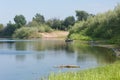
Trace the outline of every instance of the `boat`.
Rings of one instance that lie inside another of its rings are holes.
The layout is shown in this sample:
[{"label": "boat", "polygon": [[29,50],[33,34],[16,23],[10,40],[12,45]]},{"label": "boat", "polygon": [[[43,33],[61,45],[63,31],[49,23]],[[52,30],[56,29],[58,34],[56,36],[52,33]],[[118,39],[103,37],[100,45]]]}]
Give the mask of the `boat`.
[{"label": "boat", "polygon": [[72,42],[74,40],[70,39],[66,39],[65,42]]}]

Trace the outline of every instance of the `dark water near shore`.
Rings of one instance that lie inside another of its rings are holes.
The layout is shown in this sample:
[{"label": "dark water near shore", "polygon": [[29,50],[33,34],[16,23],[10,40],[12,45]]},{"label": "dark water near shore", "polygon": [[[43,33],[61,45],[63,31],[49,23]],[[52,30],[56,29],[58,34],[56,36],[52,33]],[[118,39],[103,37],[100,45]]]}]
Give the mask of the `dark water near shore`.
[{"label": "dark water near shore", "polygon": [[[31,40],[15,40],[1,39],[0,42],[0,80],[40,80],[38,79],[42,76],[45,76],[52,72],[56,72],[73,71],[81,70],[85,69],[92,68],[103,65],[112,63],[116,60],[115,57],[114,57],[111,55],[115,53],[110,49],[104,48],[102,47],[92,46],[85,42],[75,41],[71,43],[65,43],[65,41],[64,40],[52,39],[53,40],[49,39]],[[62,65],[65,64],[79,65],[81,67],[78,69],[62,69],[54,68],[55,65]]]}]

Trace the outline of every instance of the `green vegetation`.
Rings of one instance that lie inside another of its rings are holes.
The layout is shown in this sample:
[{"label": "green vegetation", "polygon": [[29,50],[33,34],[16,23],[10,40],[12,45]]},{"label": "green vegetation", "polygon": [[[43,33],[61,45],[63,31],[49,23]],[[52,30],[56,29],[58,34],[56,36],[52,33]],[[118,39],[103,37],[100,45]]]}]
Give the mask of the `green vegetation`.
[{"label": "green vegetation", "polygon": [[50,26],[52,29],[59,30],[64,30],[64,26],[62,26],[62,21],[60,19],[54,18],[52,19],[50,19],[46,21],[46,24]]},{"label": "green vegetation", "polygon": [[38,33],[41,32],[52,32],[53,30],[49,25],[45,24],[45,21],[43,16],[37,13],[35,16],[34,18],[33,16],[33,20],[27,24],[26,25],[27,22],[24,16],[22,15],[16,15],[14,18],[14,20],[15,24],[11,23],[11,21],[8,22],[10,23],[6,24],[8,25],[4,27],[1,23],[0,26],[0,37],[10,37],[23,39],[34,38],[39,38],[42,36]]},{"label": "green vegetation", "polygon": [[26,39],[29,38],[39,38],[40,36],[41,35],[37,35],[42,32],[42,33],[45,32],[51,32],[57,30],[63,30],[65,31],[69,29],[71,25],[72,26],[73,26],[75,22],[75,18],[72,16],[66,17],[65,20],[61,20],[56,18],[50,19],[45,21],[45,20],[44,16],[38,13],[33,17],[32,21],[31,21],[27,23],[26,18],[22,15],[16,15],[14,18],[14,22],[16,23],[11,23],[11,21],[8,21],[10,22],[6,25],[8,26],[3,26],[3,24],[0,24],[0,37],[8,37],[6,38],[10,37],[13,38],[11,37],[23,39],[26,38]]},{"label": "green vegetation", "polygon": [[1,36],[5,36],[8,37],[12,36],[12,35],[16,29],[16,25],[11,23],[12,22],[9,22],[6,27],[4,27],[1,31]]},{"label": "green vegetation", "polygon": [[[116,62],[112,64],[106,66],[100,67],[98,67],[94,69],[90,69],[77,72],[73,72],[59,73],[58,74],[52,73],[49,75],[47,80],[116,80],[120,80],[120,69],[119,71],[120,67],[119,61],[117,62]],[[42,78],[41,80],[45,80],[47,79]]]},{"label": "green vegetation", "polygon": [[[109,40],[109,42],[113,43],[120,44],[120,36],[119,38],[120,34],[120,5],[118,5],[113,9],[115,10],[110,10],[107,12],[102,14],[98,14],[95,16],[89,16],[86,20],[86,17],[82,18],[84,17],[78,17],[78,20],[82,20],[83,21],[79,21],[76,23],[75,24],[70,30],[70,33],[68,37],[74,39],[84,39],[85,37],[85,41],[87,38],[87,40],[96,39]],[[85,12],[81,12],[82,14],[85,13],[83,14],[87,15]],[[78,16],[78,12],[77,10],[77,14]]]},{"label": "green vegetation", "polygon": [[[77,20],[75,20],[74,16],[69,16],[62,20],[56,18],[48,19],[50,20],[45,20],[44,16],[38,13],[33,17],[32,21],[28,22],[28,23],[23,15],[16,15],[14,18],[14,24],[10,22],[4,27],[1,23],[0,26],[0,37],[12,37],[14,36],[16,38],[24,38],[22,37],[18,37],[21,35],[17,35],[23,30],[23,32],[27,33],[26,37],[27,39],[29,35],[31,35],[31,31],[36,31],[35,29],[37,29],[37,34],[40,32],[51,32],[55,30],[64,30],[64,31],[68,30],[70,31],[68,37],[69,38],[73,39],[88,40],[104,40],[108,40],[109,43],[113,43],[120,44],[120,6],[119,4],[113,9],[115,10],[109,10],[109,11],[102,14],[98,14],[96,15],[90,14],[85,11],[76,10],[76,16]],[[29,27],[24,29],[29,29],[25,32],[23,27]],[[26,32],[30,30],[31,30],[30,32]],[[39,35],[37,36],[40,37]],[[20,30],[19,32],[19,28]],[[22,36],[22,33],[21,34]],[[35,36],[37,37],[36,35]]]},{"label": "green vegetation", "polygon": [[63,24],[63,25],[67,27],[65,28],[68,28],[69,30],[70,26],[73,26],[75,22],[75,18],[72,16],[67,17],[64,21]]},{"label": "green vegetation", "polygon": [[0,30],[4,29],[3,28],[3,24],[0,24]]},{"label": "green vegetation", "polygon": [[24,16],[22,15],[16,15],[14,19],[15,23],[16,23],[16,27],[19,28],[23,27],[26,23],[26,20]]},{"label": "green vegetation", "polygon": [[38,33],[38,29],[36,28],[23,27],[21,28],[16,30],[13,35],[14,38],[24,39],[35,38],[39,38],[40,36]]},{"label": "green vegetation", "polygon": [[[38,34],[41,32],[43,33],[44,32],[49,32],[63,30],[63,31],[67,31],[72,28],[73,25],[79,21],[86,20],[90,17],[94,15],[92,14],[90,14],[85,11],[81,11],[77,10],[76,13],[77,20],[76,21],[74,16],[69,16],[67,17],[63,20],[62,20],[55,18],[50,19],[46,20],[45,21],[45,17],[39,13],[36,13],[34,17],[33,16],[32,21],[28,22],[27,22],[25,17],[22,15],[16,15],[14,18],[14,22],[16,23],[11,23],[11,21],[8,21],[10,22],[6,25],[8,26],[3,26],[3,24],[0,24],[0,37],[5,37],[9,38],[7,37],[22,38],[20,39],[26,38],[33,38],[34,35],[34,38],[38,38],[41,36],[39,35],[35,35]],[[82,39],[84,39],[88,40],[89,38],[90,37],[83,36]],[[36,34],[33,34],[34,33]],[[32,34],[32,37],[31,36]]]},{"label": "green vegetation", "polygon": [[77,10],[76,12],[76,16],[78,21],[87,20],[89,18],[87,17],[95,16],[93,14],[89,14],[85,11],[81,11]]},{"label": "green vegetation", "polygon": [[38,22],[36,23],[41,24],[45,23],[45,21],[44,16],[38,13],[34,16],[36,17],[33,17],[33,21]]}]

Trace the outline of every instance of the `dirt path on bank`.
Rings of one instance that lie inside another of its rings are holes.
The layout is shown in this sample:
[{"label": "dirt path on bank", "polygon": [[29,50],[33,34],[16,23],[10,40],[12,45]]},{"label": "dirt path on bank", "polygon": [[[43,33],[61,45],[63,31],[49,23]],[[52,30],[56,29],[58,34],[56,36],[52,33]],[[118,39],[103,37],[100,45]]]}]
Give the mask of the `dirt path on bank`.
[{"label": "dirt path on bank", "polygon": [[69,33],[68,31],[52,31],[54,32],[46,33],[39,33],[42,37],[43,38],[66,38]]}]

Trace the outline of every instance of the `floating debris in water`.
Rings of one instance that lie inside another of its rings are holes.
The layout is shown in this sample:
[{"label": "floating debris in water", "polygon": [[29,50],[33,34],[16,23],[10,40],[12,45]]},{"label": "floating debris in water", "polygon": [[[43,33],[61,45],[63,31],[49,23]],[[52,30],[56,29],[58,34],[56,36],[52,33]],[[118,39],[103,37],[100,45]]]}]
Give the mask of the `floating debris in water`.
[{"label": "floating debris in water", "polygon": [[54,68],[80,68],[80,66],[76,65],[62,65],[58,66],[54,66]]}]

